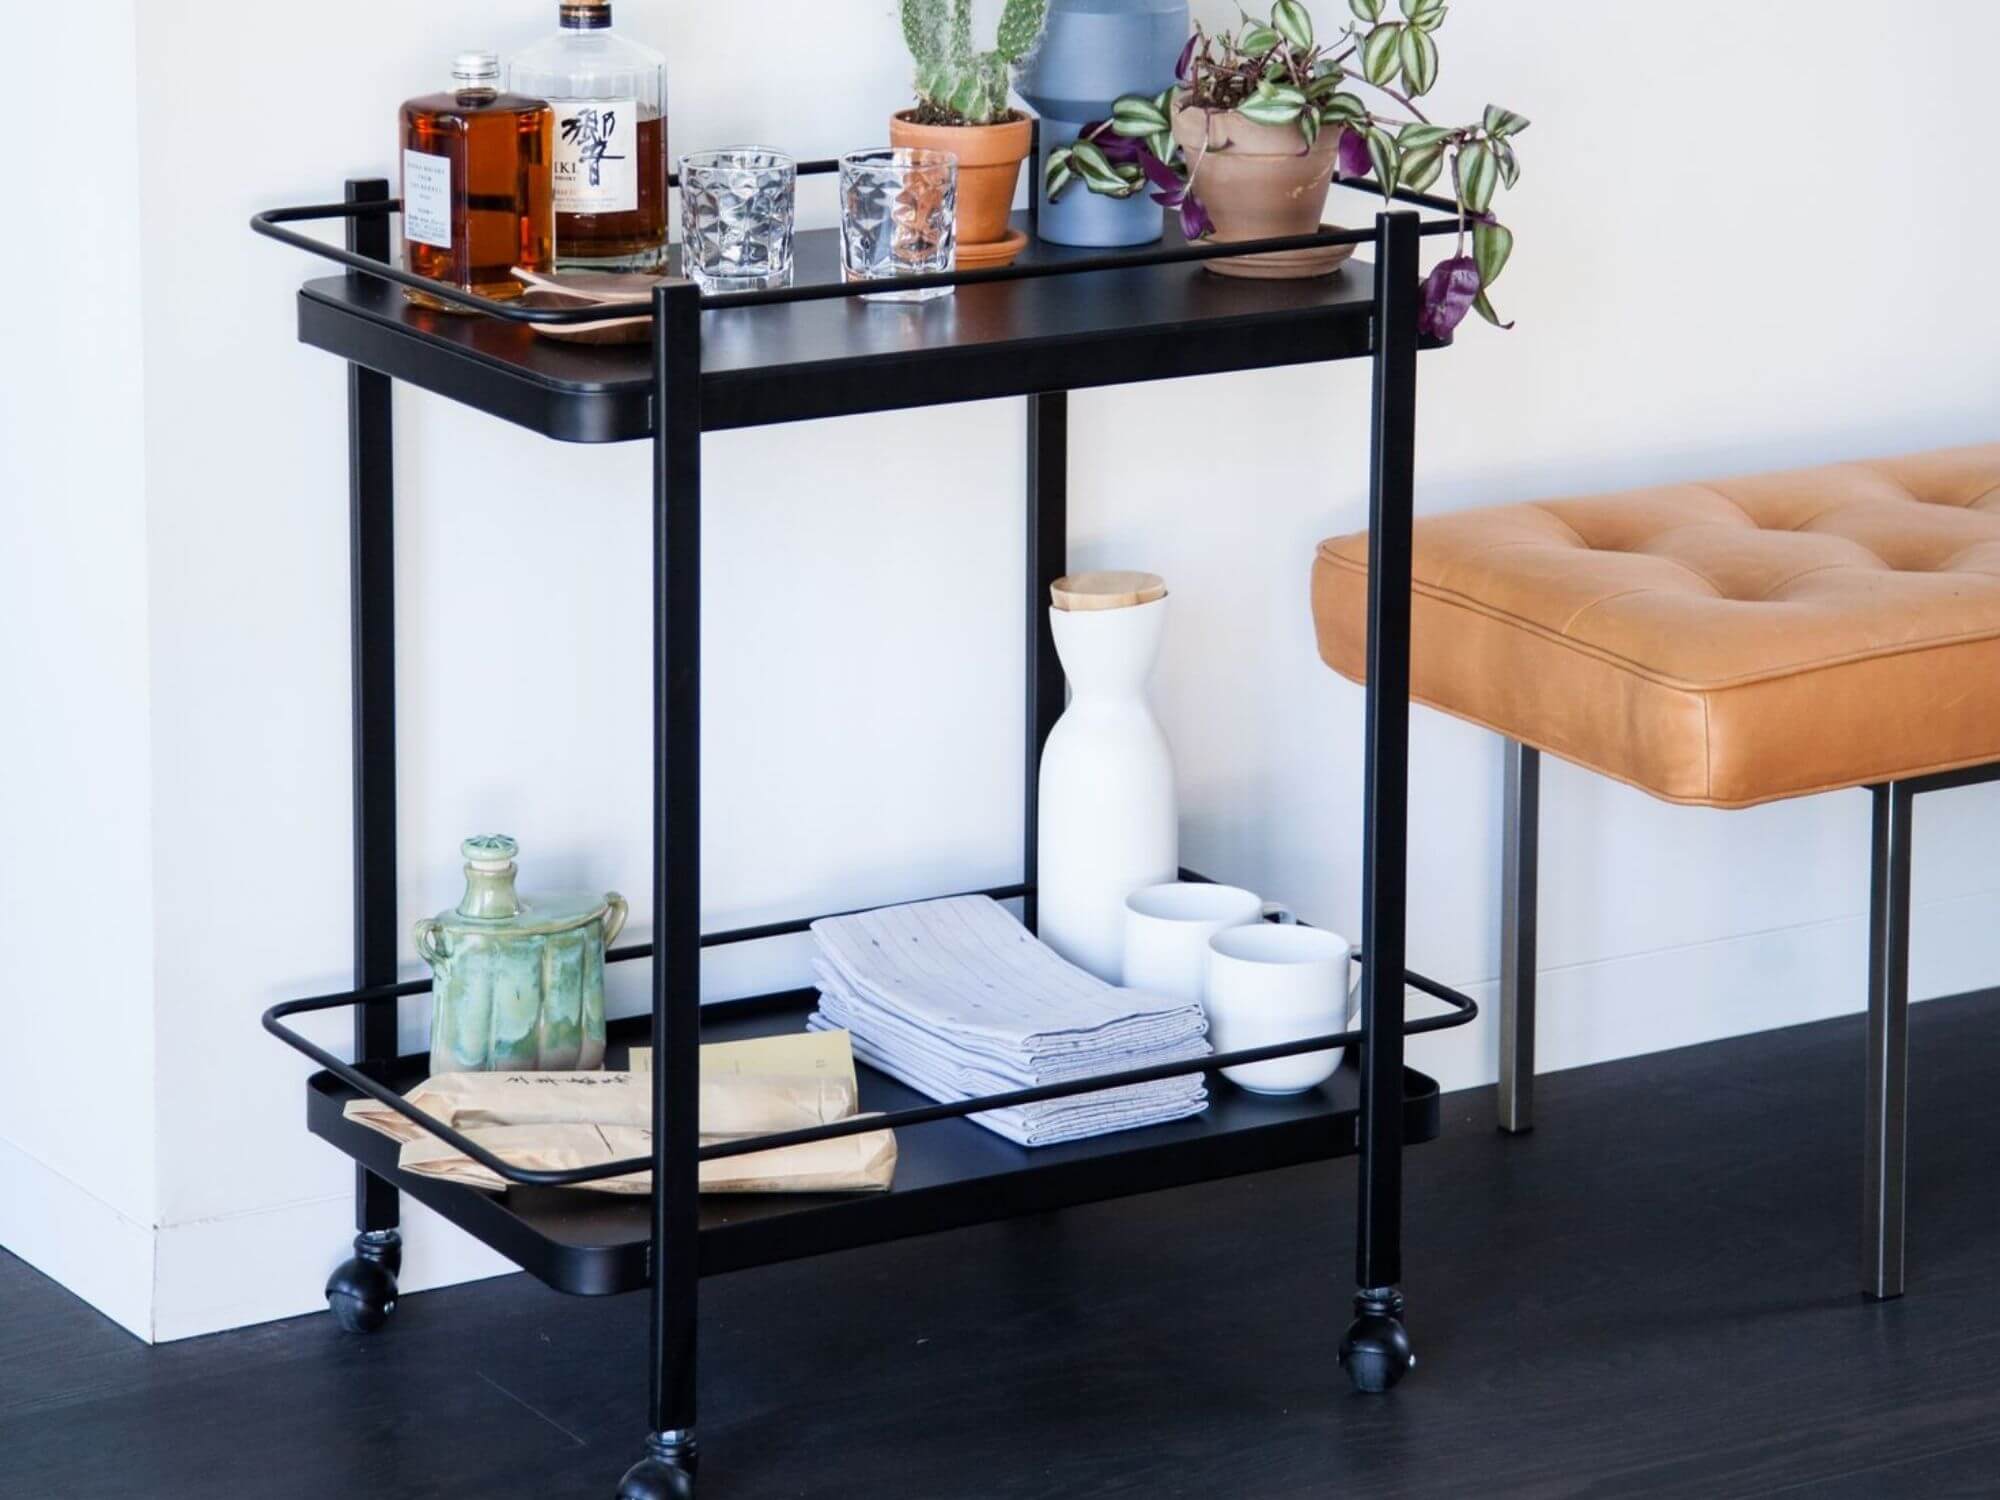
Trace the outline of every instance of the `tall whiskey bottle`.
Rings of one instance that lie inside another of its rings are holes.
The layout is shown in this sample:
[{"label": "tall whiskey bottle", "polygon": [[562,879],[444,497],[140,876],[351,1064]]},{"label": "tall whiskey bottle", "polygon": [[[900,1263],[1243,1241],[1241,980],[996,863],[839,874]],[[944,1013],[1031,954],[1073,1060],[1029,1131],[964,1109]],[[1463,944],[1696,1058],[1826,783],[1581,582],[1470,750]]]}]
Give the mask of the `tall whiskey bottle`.
[{"label": "tall whiskey bottle", "polygon": [[[466,52],[454,59],[452,91],[412,99],[401,108],[402,224],[406,266],[414,272],[500,301],[516,298],[523,288],[509,273],[517,266],[545,273],[553,268],[555,224],[552,173],[555,136],[554,111],[542,100],[500,92],[498,56],[490,52]],[[412,289],[411,300],[449,311],[464,311]]]},{"label": "tall whiskey bottle", "polygon": [[611,0],[561,0],[559,32],[516,57],[510,66],[510,86],[516,93],[546,99],[554,106],[557,128],[553,171],[558,265],[565,268],[604,270],[655,270],[665,262],[668,241],[666,80],[663,56],[612,32]]}]

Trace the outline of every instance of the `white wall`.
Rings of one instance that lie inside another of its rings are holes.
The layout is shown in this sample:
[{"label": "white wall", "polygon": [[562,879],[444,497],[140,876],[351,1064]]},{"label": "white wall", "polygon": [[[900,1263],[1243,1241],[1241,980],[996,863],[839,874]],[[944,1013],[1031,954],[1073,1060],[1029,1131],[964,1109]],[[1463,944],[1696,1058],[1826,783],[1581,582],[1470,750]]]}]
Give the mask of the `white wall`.
[{"label": "white wall", "polygon": [[152,853],[147,666],[147,559],[139,276],[134,252],[139,166],[132,4],[108,3],[72,11],[36,6],[8,19],[13,55],[75,63],[13,69],[14,106],[34,149],[20,158],[0,224],[0,463],[0,946],[9,956],[0,1025],[0,1241],[129,1327],[144,1328],[150,1298],[155,1210]]},{"label": "white wall", "polygon": [[[274,999],[344,983],[349,949],[344,440],[339,366],[293,341],[292,290],[311,267],[242,227],[258,205],[335,196],[344,174],[391,170],[390,112],[468,42],[516,48],[550,23],[541,2],[349,0],[336,27],[292,10],[155,0],[139,18],[147,515],[151,678],[159,1035],[156,1334],[165,1338],[310,1308],[348,1233],[348,1169],[301,1128],[303,1066],[260,1033],[255,1013]],[[1878,12],[1853,0],[1639,7],[1549,1],[1453,8],[1438,110],[1470,114],[1491,97],[1535,118],[1508,213],[1521,241],[1499,297],[1517,332],[1470,327],[1457,350],[1424,361],[1418,485],[1425,510],[1992,437],[1999,361],[1977,297],[1997,231],[1982,61],[2000,47],[2000,17],[1935,0],[1905,10],[1951,45],[1854,50]],[[1010,879],[1018,853],[1020,403],[715,436],[707,442],[706,919],[715,926]],[[481,828],[516,832],[535,883],[611,885],[648,910],[646,453],[570,448],[398,391],[403,917],[412,920],[456,898],[458,838]],[[1072,402],[1072,560],[1158,568],[1176,597],[1157,700],[1182,766],[1187,858],[1351,931],[1358,914],[1361,695],[1317,664],[1305,604],[1312,543],[1362,524],[1367,373],[1357,365],[1078,394]],[[1859,792],[1731,815],[1673,809],[1562,766],[1546,775],[1543,1066],[1566,1066],[1858,1008],[1867,810]],[[906,72],[887,2],[712,7],[620,0],[620,23],[671,53],[677,147],[766,138],[813,157],[880,139]],[[1498,744],[1419,711],[1414,736],[1412,961],[1489,994],[1497,953]],[[1962,791],[1920,814],[1916,987],[1934,994],[2000,978],[1987,860],[2000,798]],[[443,1226],[414,1221],[410,1286],[499,1268]],[[1451,1087],[1493,1077],[1485,1024],[1413,1049]],[[712,966],[712,995],[799,981],[796,945]],[[496,587],[519,619],[503,661],[482,645]],[[1852,129],[1856,93],[1893,128]],[[643,975],[621,975],[621,1009],[637,1008]],[[1373,208],[1344,193],[1334,211],[1360,223]],[[831,204],[808,188],[805,217],[825,224]],[[1748,154],[1704,143],[1725,127]]]}]

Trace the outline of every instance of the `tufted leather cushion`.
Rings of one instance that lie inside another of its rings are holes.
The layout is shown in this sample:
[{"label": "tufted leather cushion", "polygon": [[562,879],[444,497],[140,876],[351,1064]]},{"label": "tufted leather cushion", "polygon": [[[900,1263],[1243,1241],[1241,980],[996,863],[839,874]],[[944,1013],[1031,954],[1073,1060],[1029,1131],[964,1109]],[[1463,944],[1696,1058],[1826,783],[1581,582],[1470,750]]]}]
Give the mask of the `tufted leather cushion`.
[{"label": "tufted leather cushion", "polygon": [[[1727,807],[2000,760],[2000,443],[1894,459],[1459,513],[1416,523],[1414,574],[1412,696],[1425,703],[1673,801]],[[1313,601],[1321,656],[1356,682],[1365,674],[1366,533],[1323,542],[1314,568]]]}]

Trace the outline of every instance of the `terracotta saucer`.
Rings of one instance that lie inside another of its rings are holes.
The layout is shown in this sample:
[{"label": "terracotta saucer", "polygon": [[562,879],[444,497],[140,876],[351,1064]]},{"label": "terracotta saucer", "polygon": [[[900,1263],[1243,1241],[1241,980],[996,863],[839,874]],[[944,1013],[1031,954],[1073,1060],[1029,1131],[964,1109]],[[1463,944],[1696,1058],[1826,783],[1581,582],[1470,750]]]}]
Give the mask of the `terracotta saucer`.
[{"label": "terracotta saucer", "polygon": [[[1236,258],[1227,257],[1202,262],[1206,269],[1220,275],[1242,279],[1306,279],[1330,274],[1352,257],[1356,247],[1350,243]],[[1334,231],[1340,226],[1321,224],[1320,231]]]},{"label": "terracotta saucer", "polygon": [[1013,228],[1006,236],[997,241],[969,244],[960,240],[956,250],[956,270],[977,270],[995,268],[1011,264],[1027,246],[1028,237],[1025,231]]}]

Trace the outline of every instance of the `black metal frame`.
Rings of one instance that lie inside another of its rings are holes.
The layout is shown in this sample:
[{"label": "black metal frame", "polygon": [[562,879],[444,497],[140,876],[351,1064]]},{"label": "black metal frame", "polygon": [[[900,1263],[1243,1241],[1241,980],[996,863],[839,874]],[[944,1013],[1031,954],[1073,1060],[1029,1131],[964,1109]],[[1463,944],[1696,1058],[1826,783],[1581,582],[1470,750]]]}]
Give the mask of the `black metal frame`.
[{"label": "black metal frame", "polygon": [[[695,1465],[698,1246],[697,1177],[699,1162],[868,1130],[905,1127],[1190,1072],[1183,1061],[707,1147],[698,1146],[699,956],[702,948],[806,930],[812,917],[705,935],[699,927],[699,755],[702,312],[862,294],[869,285],[812,285],[708,298],[689,282],[663,281],[653,296],[655,887],[652,942],[613,950],[611,961],[653,957],[654,1127],[653,1155],[570,1172],[525,1171],[505,1163],[377,1081],[394,1057],[397,1000],[429,990],[430,980],[396,981],[393,646],[393,505],[387,376],[349,366],[353,536],[356,990],[276,1004],[263,1016],[265,1028],[351,1088],[399,1112],[512,1183],[566,1187],[643,1169],[652,1170],[652,1386],[647,1453],[621,1494],[683,1494]],[[1386,1390],[1412,1363],[1400,1316],[1404,1037],[1468,1023],[1478,1009],[1470,997],[1407,970],[1405,955],[1410,558],[1420,238],[1459,226],[1389,211],[1372,228],[1247,243],[1174,245],[1033,265],[907,279],[903,286],[961,286],[1341,244],[1376,246],[1377,276],[1370,339],[1374,378],[1361,1023],[1336,1034],[1205,1057],[1202,1070],[1355,1044],[1362,1055],[1356,1317],[1340,1355],[1360,1389]],[[1063,686],[1046,612],[1047,587],[1066,567],[1067,393],[1052,389],[1028,396],[1027,641],[1023,880],[986,894],[1023,898],[1032,923],[1037,860],[1035,803],[1040,751],[1063,705]],[[600,320],[598,310],[546,311],[495,303],[388,265],[387,214],[399,207],[382,181],[350,182],[345,204],[269,211],[252,220],[256,231],[375,277],[520,324]],[[379,1325],[393,1291],[396,1190],[359,1167],[357,1257],[337,1271],[328,1293],[350,1327]],[[285,1024],[290,1017],[346,1007],[355,1009],[355,1062],[344,1062]],[[346,221],[349,247],[341,250],[282,226],[326,218]],[[1448,1013],[1410,1022],[1402,1013],[1405,983],[1447,1004]],[[1403,200],[1455,214],[1451,201],[1402,191]]]},{"label": "black metal frame", "polygon": [[[1892,1300],[1904,1292],[1910,915],[1914,803],[1920,794],[2000,781],[2000,762],[1902,779],[1868,787],[1872,806],[1868,991],[1861,1232],[1862,1291],[1871,1300]],[[1499,1012],[1501,1047],[1498,1106],[1501,1130],[1514,1135],[1531,1130],[1534,1062],[1540,751],[1510,739],[1505,742],[1502,957]]]}]

